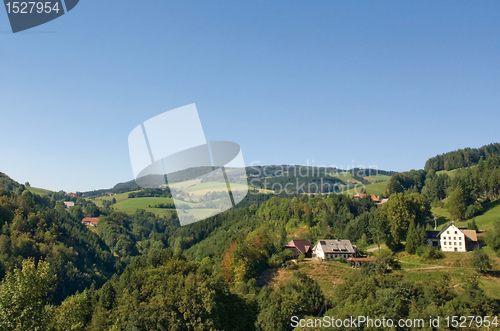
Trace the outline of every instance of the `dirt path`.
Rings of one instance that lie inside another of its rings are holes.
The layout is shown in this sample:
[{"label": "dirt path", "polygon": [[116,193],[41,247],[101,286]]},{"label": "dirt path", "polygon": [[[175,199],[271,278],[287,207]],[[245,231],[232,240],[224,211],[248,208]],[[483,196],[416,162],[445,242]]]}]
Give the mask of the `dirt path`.
[{"label": "dirt path", "polygon": [[402,269],[406,271],[421,270],[438,269],[446,268],[443,266],[435,266],[433,267],[426,267],[418,268],[414,268]]},{"label": "dirt path", "polygon": [[[447,268],[444,266],[437,266],[429,264],[422,264],[424,265],[429,265],[429,267],[424,267],[412,268],[402,269],[406,271],[417,270],[423,270],[438,269]],[[399,261],[401,260],[397,261],[401,263],[413,264],[415,264],[414,263],[406,261]],[[421,264],[423,263],[419,263]]]},{"label": "dirt path", "polygon": [[[378,251],[379,248],[378,247],[374,247],[374,248],[367,249],[367,252],[371,252]],[[386,247],[385,245],[381,245],[380,248],[381,249],[387,248]]]}]

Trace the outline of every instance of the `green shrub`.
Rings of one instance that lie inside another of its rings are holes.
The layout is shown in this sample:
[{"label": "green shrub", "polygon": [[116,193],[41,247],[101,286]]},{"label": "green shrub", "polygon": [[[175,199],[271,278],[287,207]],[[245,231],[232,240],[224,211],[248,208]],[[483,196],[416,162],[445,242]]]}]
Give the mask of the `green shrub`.
[{"label": "green shrub", "polygon": [[434,246],[420,246],[417,250],[417,255],[426,260],[431,260],[440,259],[444,257],[444,254]]},{"label": "green shrub", "polygon": [[292,270],[297,270],[298,268],[298,264],[296,262],[292,261],[287,261],[286,263],[286,267]]},{"label": "green shrub", "polygon": [[435,247],[429,247],[424,257],[427,259],[439,259],[444,258],[444,254],[439,250]]},{"label": "green shrub", "polygon": [[426,254],[428,250],[428,245],[427,247],[425,246],[420,246],[416,249],[416,253],[419,257],[423,257]]}]

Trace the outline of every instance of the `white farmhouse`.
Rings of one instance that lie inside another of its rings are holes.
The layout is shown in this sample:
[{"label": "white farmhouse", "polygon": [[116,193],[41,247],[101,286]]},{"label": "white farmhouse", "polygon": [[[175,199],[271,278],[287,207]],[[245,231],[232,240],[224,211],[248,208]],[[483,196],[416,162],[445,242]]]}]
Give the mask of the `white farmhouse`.
[{"label": "white farmhouse", "polygon": [[69,201],[65,201],[64,203],[67,209],[68,208],[72,207],[76,204],[73,202]]},{"label": "white farmhouse", "polygon": [[463,252],[471,250],[477,245],[477,235],[475,230],[470,230],[459,228],[453,223],[447,225],[443,230],[439,231],[427,231],[427,241],[430,246],[437,246],[443,251],[452,251]]},{"label": "white farmhouse", "polygon": [[343,240],[337,239],[335,240],[319,240],[313,248],[313,258],[317,258],[319,260],[335,260],[338,258],[342,258],[347,259],[356,256],[356,247],[351,244],[350,240]]}]

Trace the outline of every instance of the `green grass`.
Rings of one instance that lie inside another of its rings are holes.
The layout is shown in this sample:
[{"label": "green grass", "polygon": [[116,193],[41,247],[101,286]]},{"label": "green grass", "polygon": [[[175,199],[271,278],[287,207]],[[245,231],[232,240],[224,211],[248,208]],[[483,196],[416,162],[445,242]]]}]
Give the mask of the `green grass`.
[{"label": "green grass", "polygon": [[378,196],[382,195],[386,193],[387,183],[388,182],[381,182],[372,184],[366,186],[366,192],[369,194],[373,194],[377,196]]},{"label": "green grass", "polygon": [[477,166],[478,165],[473,165],[471,166],[466,168],[462,168],[450,170],[445,170],[437,171],[436,174],[446,174],[451,178],[453,179],[460,170],[465,169],[471,169]]},{"label": "green grass", "polygon": [[[487,231],[493,229],[493,222],[500,220],[500,199],[487,203],[483,205],[483,211],[484,211],[481,215],[474,217],[475,221],[480,231]],[[435,212],[438,219],[438,230],[440,230],[446,226],[452,219],[451,215],[447,209],[438,207],[432,208],[432,212]],[[468,220],[460,222],[455,222],[456,225],[462,227],[467,226],[467,223],[471,222],[471,220]]]},{"label": "green grass", "polygon": [[131,192],[127,192],[125,193],[118,194],[111,196],[107,196],[95,198],[91,198],[90,200],[94,202],[97,206],[102,207],[102,201],[105,200],[110,201],[114,198],[115,198],[117,203],[120,202],[124,201],[129,199],[128,196]]},{"label": "green grass", "polygon": [[[366,191],[366,193],[371,194],[378,196],[385,194],[387,185],[387,182],[378,182],[380,183],[368,184],[364,186]],[[361,193],[363,187],[361,185],[356,188],[353,188],[343,192],[351,196],[353,196],[358,193]]]},{"label": "green grass", "polygon": [[[483,231],[487,231],[493,229],[493,225],[496,221],[500,220],[500,198],[499,200],[493,201],[483,205],[485,212],[478,216],[474,218],[479,229]],[[463,222],[464,224],[468,222]]]},{"label": "green grass", "polygon": [[373,184],[373,183],[378,182],[386,182],[390,180],[391,176],[383,175],[376,175],[378,176],[373,176],[363,177],[364,179]]},{"label": "green grass", "polygon": [[31,187],[27,189],[32,193],[37,194],[43,196],[47,195],[48,193],[52,193],[52,191],[47,190],[39,188]]},{"label": "green grass", "polygon": [[[114,198],[116,199],[116,203],[111,206],[115,210],[131,214],[135,213],[137,209],[142,209],[146,211],[151,212],[158,216],[170,217],[172,213],[176,213],[176,209],[154,208],[154,206],[163,203],[173,203],[174,199],[163,197],[128,198],[129,191],[125,193],[119,194],[112,196],[108,196],[90,199],[98,206],[102,206],[102,201],[105,200],[110,201]],[[201,207],[199,203],[186,202],[175,199],[175,200],[175,202],[188,205],[193,209],[186,209],[183,213],[199,218],[206,218],[218,211],[217,209],[209,208],[196,208]]]},{"label": "green grass", "polygon": [[328,174],[333,177],[335,177],[341,180],[346,183],[360,183],[360,182],[352,177],[352,173],[350,171],[340,172],[341,171],[337,172]]}]

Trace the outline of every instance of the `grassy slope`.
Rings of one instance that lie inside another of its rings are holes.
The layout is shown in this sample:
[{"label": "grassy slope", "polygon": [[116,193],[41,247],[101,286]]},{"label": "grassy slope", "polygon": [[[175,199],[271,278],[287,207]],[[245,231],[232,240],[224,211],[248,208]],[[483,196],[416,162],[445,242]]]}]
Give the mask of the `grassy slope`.
[{"label": "grassy slope", "polygon": [[[443,252],[446,258],[433,261],[427,261],[426,264],[444,266],[447,268],[426,271],[438,274],[446,274],[450,275],[453,284],[462,284],[466,278],[476,274],[474,270],[470,267],[469,261],[473,252]],[[480,277],[481,288],[487,291],[489,295],[500,300],[500,279],[498,275],[500,272],[500,257],[487,245],[482,248],[488,255],[494,271]],[[480,215],[474,218],[481,233],[478,234],[478,238],[484,239],[488,231],[492,229],[494,222],[500,220],[500,199],[483,205],[485,211]],[[444,228],[451,220],[451,216],[447,209],[443,208],[432,208],[438,218],[438,230]],[[407,256],[401,259],[404,261],[416,263],[421,259],[415,256],[409,257]],[[457,226],[465,227],[470,220],[462,222],[455,222]],[[417,279],[425,279],[423,275],[416,274],[411,277]]]},{"label": "grassy slope", "polygon": [[330,176],[335,177],[341,180],[345,183],[360,183],[360,182],[352,177],[352,173],[350,171],[340,172],[341,171],[334,173],[330,174]]},{"label": "grassy slope", "polygon": [[[152,206],[164,203],[170,203],[174,202],[174,199],[162,197],[155,197],[135,198],[129,199],[128,196],[130,192],[125,193],[119,194],[112,196],[108,196],[90,199],[98,206],[102,206],[102,201],[105,200],[111,201],[114,197],[116,200],[116,204],[112,205],[114,209],[128,213],[133,213],[138,209],[143,209],[149,212],[151,212],[159,216],[171,217],[169,216],[176,211],[174,209],[156,208]],[[197,203],[192,203],[175,200],[177,202],[188,205],[194,209],[187,209],[185,212],[189,215],[197,217],[208,217],[218,210],[214,209],[208,208],[196,209]]]},{"label": "grassy slope", "polygon": [[33,193],[42,196],[46,195],[51,192],[51,191],[39,188],[31,187],[27,189]]},{"label": "grassy slope", "polygon": [[388,182],[391,177],[392,176],[382,175],[378,174],[380,175],[374,176],[362,177],[366,180],[372,184],[376,182]]},{"label": "grassy slope", "polygon": [[[377,182],[377,183],[365,185],[366,192],[369,194],[373,194],[377,196],[379,196],[386,193],[387,182]],[[346,192],[348,195],[353,196],[356,194],[361,192],[362,188],[361,186],[356,188],[350,189]]]},{"label": "grassy slope", "polygon": [[[493,229],[493,222],[500,220],[500,199],[483,205],[484,211],[481,215],[477,216],[474,218],[478,227],[482,231],[487,231]],[[435,212],[438,219],[438,230],[442,229],[448,223],[452,220],[451,216],[447,209],[443,208],[433,208],[432,211]],[[472,220],[467,220],[462,222],[456,222],[456,226],[467,226],[467,223]]]},{"label": "grassy slope", "polygon": [[[431,280],[441,280],[446,275],[450,277],[450,285],[460,290],[467,280],[477,273],[470,267],[469,262],[472,252],[463,253],[445,252],[445,258],[433,261],[423,261],[418,256],[401,253],[399,259],[401,270],[394,271],[394,275],[398,275],[412,282],[425,282]],[[304,272],[311,278],[317,281],[327,299],[333,299],[334,288],[345,281],[352,275],[361,270],[351,268],[348,264],[344,264],[339,262],[319,262],[313,259],[307,259],[299,265],[299,269]],[[500,299],[500,278],[495,277],[496,273],[494,271],[480,277],[480,286],[487,292],[489,296],[496,299]],[[268,269],[264,275],[272,286],[276,286],[281,282],[291,278],[293,271],[286,268]],[[490,257],[494,270],[500,270],[500,258],[494,256]]]},{"label": "grassy slope", "polygon": [[[320,262],[314,259],[305,259],[303,262],[299,263],[299,269],[307,274],[311,278],[317,281],[326,299],[333,299],[334,290],[336,286],[344,282],[352,273],[358,271],[348,266],[350,265],[337,262]],[[275,269],[267,269],[261,276],[267,283],[274,287],[278,286],[280,282],[284,282],[291,278],[294,271],[288,268],[279,268]]]},{"label": "grassy slope", "polygon": [[[452,178],[454,178],[457,172],[463,169],[467,169],[465,168],[458,168],[460,169],[455,169],[447,171],[448,170],[445,170],[437,171],[436,174],[443,174],[445,173]],[[471,169],[477,166],[478,165],[473,165],[469,167],[466,167]]]}]

